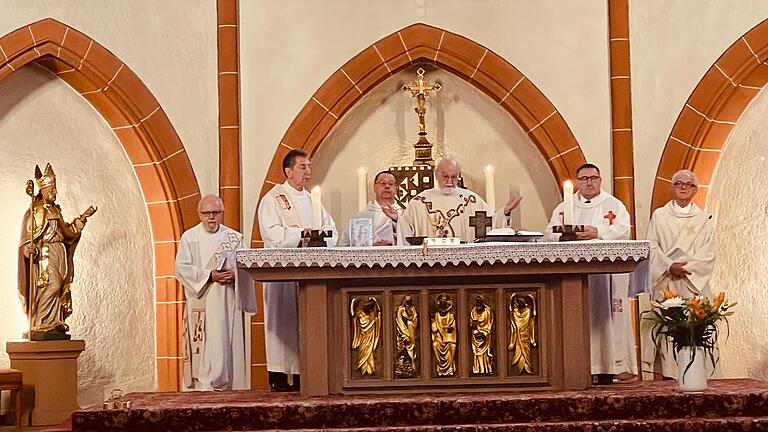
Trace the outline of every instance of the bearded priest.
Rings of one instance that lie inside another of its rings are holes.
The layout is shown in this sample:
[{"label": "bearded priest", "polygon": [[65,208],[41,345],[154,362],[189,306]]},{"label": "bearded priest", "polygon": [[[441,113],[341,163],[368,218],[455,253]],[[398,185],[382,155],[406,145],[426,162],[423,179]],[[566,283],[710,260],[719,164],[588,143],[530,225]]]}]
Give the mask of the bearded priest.
[{"label": "bearded priest", "polygon": [[494,209],[489,209],[486,201],[473,191],[458,187],[458,181],[461,175],[461,166],[457,160],[449,157],[445,157],[439,161],[435,168],[436,187],[423,191],[414,197],[408,204],[402,216],[398,221],[398,244],[408,244],[405,238],[414,236],[437,237],[457,237],[466,242],[473,242],[476,236],[469,219],[478,211],[485,211],[489,216],[493,214],[493,227],[509,227],[510,214],[519,204],[523,197],[513,196],[494,216]]}]

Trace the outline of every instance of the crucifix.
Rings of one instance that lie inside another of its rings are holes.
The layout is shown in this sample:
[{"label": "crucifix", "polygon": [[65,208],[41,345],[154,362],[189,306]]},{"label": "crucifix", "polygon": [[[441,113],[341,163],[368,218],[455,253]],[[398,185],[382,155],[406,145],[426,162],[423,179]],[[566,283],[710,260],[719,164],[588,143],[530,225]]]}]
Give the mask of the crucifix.
[{"label": "crucifix", "polygon": [[402,90],[411,92],[413,97],[416,97],[418,106],[413,110],[418,114],[419,120],[420,132],[425,132],[426,97],[433,91],[435,92],[439,91],[442,87],[439,83],[432,84],[424,78],[425,71],[421,67],[417,71],[417,79],[409,85],[403,85]]},{"label": "crucifix", "polygon": [[492,217],[488,216],[487,215],[486,211],[476,211],[474,215],[469,217],[469,225],[475,229],[475,238],[485,238],[487,234],[488,229],[492,227]]},{"label": "crucifix", "polygon": [[426,98],[432,92],[437,92],[443,87],[438,83],[433,84],[424,78],[425,71],[422,67],[417,70],[417,79],[409,85],[403,85],[401,90],[409,92],[417,99],[417,107],[413,109],[417,113],[419,120],[419,137],[418,141],[414,146],[416,157],[414,161],[414,165],[419,165],[426,164],[432,166],[434,162],[431,155],[432,145],[426,138],[427,134],[425,121],[426,107]]}]

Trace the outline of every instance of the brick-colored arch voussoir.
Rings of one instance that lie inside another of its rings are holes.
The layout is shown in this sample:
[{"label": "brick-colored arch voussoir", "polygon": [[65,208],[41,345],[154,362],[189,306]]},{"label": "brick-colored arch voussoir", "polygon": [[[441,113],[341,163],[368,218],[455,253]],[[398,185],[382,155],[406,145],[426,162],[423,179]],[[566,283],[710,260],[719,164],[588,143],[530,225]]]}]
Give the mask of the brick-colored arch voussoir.
[{"label": "brick-colored arch voussoir", "polygon": [[[482,91],[508,112],[523,128],[546,160],[556,180],[560,182],[566,179],[585,159],[578,142],[562,116],[545,95],[521,72],[496,53],[465,37],[434,27],[419,23],[412,25],[385,37],[363,50],[333,73],[320,87],[304,106],[292,123],[277,147],[262,187],[262,196],[272,185],[283,181],[281,162],[286,153],[293,148],[300,148],[313,155],[332,128],[353,105],[385,79],[414,63],[431,62],[455,74]],[[252,245],[260,246],[258,221],[256,217],[253,228]]]},{"label": "brick-colored arch voussoir", "polygon": [[768,81],[768,20],[764,20],[735,41],[717,60],[704,75],[684,105],[671,131],[662,154],[653,188],[651,212],[668,201],[671,176],[679,169],[689,169],[695,173],[702,184],[695,200],[701,207],[705,205],[712,177],[720,158],[726,141],[732,129],[747,107]]},{"label": "brick-colored arch voussoir", "polygon": [[29,63],[41,65],[66,82],[95,108],[110,126],[128,155],[142,189],[152,228],[155,265],[158,382],[160,390],[178,390],[181,374],[181,307],[178,301],[183,300],[183,292],[173,278],[173,264],[178,240],[185,229],[195,225],[198,221],[195,208],[199,194],[198,184],[182,142],[159,103],[146,86],[128,66],[96,41],[79,31],[51,18],[47,18],[17,29],[0,38],[0,80]]}]

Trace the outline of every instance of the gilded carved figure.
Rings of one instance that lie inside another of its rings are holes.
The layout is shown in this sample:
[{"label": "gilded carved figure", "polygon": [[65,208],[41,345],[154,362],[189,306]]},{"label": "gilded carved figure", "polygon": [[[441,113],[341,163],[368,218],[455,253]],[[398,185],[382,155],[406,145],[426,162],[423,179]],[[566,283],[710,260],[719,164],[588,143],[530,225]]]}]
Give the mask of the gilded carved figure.
[{"label": "gilded carved figure", "polygon": [[456,332],[456,322],[455,315],[453,311],[453,301],[449,295],[440,295],[435,299],[436,310],[431,322],[431,333],[433,353],[435,360],[436,370],[438,376],[455,376],[456,368],[455,354],[457,337]]},{"label": "gilded carved figure", "polygon": [[368,375],[374,375],[376,371],[376,365],[375,352],[379,342],[381,331],[381,310],[377,300],[373,297],[368,297],[367,301],[363,302],[356,298],[351,301],[350,311],[353,321],[353,336],[352,349],[358,349],[356,368],[360,370],[363,376]]},{"label": "gilded carved figure", "polygon": [[[72,312],[71,286],[74,275],[73,257],[87,219],[95,213],[96,208],[90,207],[79,216],[69,223],[64,220],[60,206],[55,201],[57,197],[56,179],[52,166],[48,163],[43,173],[38,166],[35,167],[35,179],[27,181],[26,192],[31,198],[31,203],[23,218],[19,255],[18,290],[29,321],[29,339],[36,340],[70,339],[68,324],[64,322]],[[38,188],[38,193],[34,194],[35,183]]]},{"label": "gilded carved figure", "polygon": [[417,353],[416,349],[418,336],[418,313],[416,308],[413,304],[411,296],[405,295],[402,302],[395,310],[396,337],[396,353],[395,376],[404,378],[412,377],[418,374],[418,370],[416,362],[417,357]]},{"label": "gilded carved figure", "polygon": [[475,304],[470,313],[470,325],[473,363],[472,372],[475,374],[493,374],[493,369],[492,361],[493,355],[491,351],[492,343],[492,333],[494,317],[492,308],[487,304],[482,296],[475,296]]},{"label": "gilded carved figure", "polygon": [[523,294],[515,293],[510,298],[509,310],[511,314],[510,321],[510,340],[509,345],[511,364],[518,368],[519,374],[527,373],[532,375],[533,369],[532,348],[537,345],[535,334],[536,319],[535,298],[532,294],[528,293]]}]

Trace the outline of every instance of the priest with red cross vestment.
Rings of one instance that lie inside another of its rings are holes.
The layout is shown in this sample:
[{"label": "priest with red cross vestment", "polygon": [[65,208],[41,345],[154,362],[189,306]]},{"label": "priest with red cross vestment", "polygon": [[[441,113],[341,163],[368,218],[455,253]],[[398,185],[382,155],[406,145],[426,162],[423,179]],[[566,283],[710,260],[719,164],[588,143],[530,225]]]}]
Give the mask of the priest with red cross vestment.
[{"label": "priest with red cross vestment", "polygon": [[[629,299],[629,274],[598,274],[589,276],[591,364],[591,373],[596,376],[598,384],[611,384],[615,375],[629,374],[633,375],[637,374],[637,365],[634,348]],[[630,236],[630,216],[622,202],[601,189],[601,179],[598,167],[592,164],[584,164],[575,171],[578,191],[573,198],[573,211],[574,225],[584,225],[584,231],[576,233],[578,240],[627,240]],[[544,241],[558,241],[560,234],[553,233],[552,227],[563,224],[564,203],[560,203],[554,211],[546,230]]]}]

